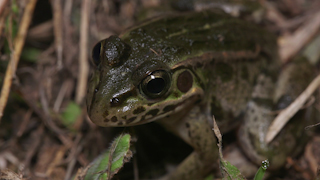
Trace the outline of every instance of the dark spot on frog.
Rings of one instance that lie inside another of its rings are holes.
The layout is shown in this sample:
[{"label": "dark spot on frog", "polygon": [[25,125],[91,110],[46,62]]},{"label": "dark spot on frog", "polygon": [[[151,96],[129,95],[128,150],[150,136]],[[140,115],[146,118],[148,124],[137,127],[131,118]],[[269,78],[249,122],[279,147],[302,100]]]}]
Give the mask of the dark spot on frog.
[{"label": "dark spot on frog", "polygon": [[[108,110],[105,110],[103,114],[104,117],[107,117],[109,114]],[[98,112],[97,111],[97,113],[98,113]]]},{"label": "dark spot on frog", "polygon": [[169,105],[165,107],[164,107],[163,111],[166,112],[172,111],[178,106],[174,105]]},{"label": "dark spot on frog", "polygon": [[127,116],[123,116],[122,119],[126,120],[127,118]]},{"label": "dark spot on frog", "polygon": [[187,123],[185,124],[188,129],[190,126],[190,125],[191,124]]},{"label": "dark spot on frog", "polygon": [[173,91],[173,96],[177,98],[179,97],[179,93],[175,91],[174,93]]},{"label": "dark spot on frog", "polygon": [[185,71],[180,74],[179,75],[177,79],[177,86],[180,91],[184,93],[188,92],[191,87],[192,87],[193,83],[193,77],[190,72],[186,70],[187,71]]},{"label": "dark spot on frog", "polygon": [[137,108],[133,111],[133,114],[139,114],[145,111],[146,109],[142,106],[141,106]]},{"label": "dark spot on frog", "polygon": [[258,118],[256,115],[253,120],[255,122],[257,122]]},{"label": "dark spot on frog", "polygon": [[111,120],[108,119],[104,119],[104,122],[109,122]]},{"label": "dark spot on frog", "polygon": [[137,117],[133,117],[129,118],[127,121],[126,119],[126,124],[129,124],[134,121]]},{"label": "dark spot on frog", "polygon": [[228,64],[223,62],[220,62],[215,65],[215,69],[214,70],[216,74],[220,77],[223,82],[227,82],[231,80],[232,80],[233,76],[233,71],[234,73],[233,67]]},{"label": "dark spot on frog", "polygon": [[148,115],[156,116],[158,114],[159,110],[160,109],[154,109],[149,111],[145,114]]},{"label": "dark spot on frog", "polygon": [[140,122],[143,122],[145,119],[145,115],[140,118]]},{"label": "dark spot on frog", "polygon": [[123,122],[119,122],[118,124],[119,126],[123,125]]},{"label": "dark spot on frog", "polygon": [[112,122],[117,122],[118,120],[119,119],[115,116],[114,115],[111,119]]}]

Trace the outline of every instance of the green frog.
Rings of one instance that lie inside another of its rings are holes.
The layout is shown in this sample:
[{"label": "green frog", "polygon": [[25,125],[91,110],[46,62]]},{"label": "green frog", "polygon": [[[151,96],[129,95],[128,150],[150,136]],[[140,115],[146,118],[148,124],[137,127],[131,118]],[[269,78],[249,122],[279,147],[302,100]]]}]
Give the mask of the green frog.
[{"label": "green frog", "polygon": [[260,166],[262,160],[269,159],[272,170],[284,165],[287,156],[295,153],[304,137],[303,133],[304,123],[300,118],[308,119],[306,113],[300,112],[289,122],[275,140],[269,144],[264,143],[265,136],[269,126],[275,115],[274,111],[288,106],[303,90],[308,84],[313,76],[312,67],[304,61],[298,61],[282,67],[279,63],[275,35],[248,22],[230,16],[220,11],[208,11],[178,14],[151,19],[129,29],[119,37],[113,36],[99,42],[93,49],[93,61],[96,67],[89,85],[87,99],[87,110],[92,122],[102,127],[119,127],[134,126],[156,121],[193,147],[194,151],[171,172],[166,175],[163,179],[200,179],[206,176],[211,170],[212,165],[218,161],[218,151],[216,139],[212,130],[212,116],[214,115],[220,129],[223,133],[237,128],[239,142],[249,159]]}]

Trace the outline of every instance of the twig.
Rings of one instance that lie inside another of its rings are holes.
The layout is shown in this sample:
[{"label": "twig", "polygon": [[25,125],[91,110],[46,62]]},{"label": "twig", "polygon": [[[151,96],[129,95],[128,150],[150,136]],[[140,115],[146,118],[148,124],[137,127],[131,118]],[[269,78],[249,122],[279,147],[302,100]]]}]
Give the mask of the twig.
[{"label": "twig", "polygon": [[72,82],[71,84],[70,79],[69,81],[68,79],[64,81],[60,89],[57,97],[53,107],[53,110],[58,113],[61,105],[65,96],[65,95],[67,91],[72,85]]},{"label": "twig", "polygon": [[77,158],[76,158],[82,150],[83,149],[83,145],[81,144],[79,144],[76,148],[74,153],[74,157],[73,157],[68,165],[66,174],[64,179],[66,180],[70,179],[71,176],[76,164],[77,160]]},{"label": "twig", "polygon": [[70,163],[70,161],[76,158],[78,154],[78,151],[77,150],[79,146],[83,146],[80,142],[82,139],[82,134],[80,133],[78,133],[74,141],[72,142],[68,148],[69,148],[69,153],[68,157],[63,160],[60,164],[57,164],[60,166],[65,164]]},{"label": "twig", "polygon": [[133,168],[134,180],[139,180],[139,173],[138,162],[136,161],[138,161],[136,156],[134,156],[133,159]]},{"label": "twig", "polygon": [[0,16],[2,14],[8,2],[8,0],[0,0]]},{"label": "twig", "polygon": [[33,156],[36,154],[38,148],[42,141],[44,136],[43,137],[44,131],[44,127],[43,125],[39,125],[36,131],[33,131],[31,138],[33,139],[33,141],[30,145],[30,147],[26,153],[25,157],[24,162],[25,167],[29,167],[31,161]]},{"label": "twig", "polygon": [[[313,153],[313,148],[312,150],[313,145],[317,144],[316,143],[312,144],[311,142],[309,143],[308,143],[305,149],[305,151],[304,156],[309,164],[309,168],[310,168],[313,174],[316,174],[318,164],[317,161],[317,156],[319,156],[315,153]],[[316,141],[315,137],[312,142],[315,142]]]},{"label": "twig", "polygon": [[15,39],[15,41],[14,46],[15,44],[14,50],[12,53],[11,58],[7,67],[6,74],[4,79],[4,83],[1,91],[0,102],[0,122],[3,115],[3,111],[6,105],[10,91],[10,90],[12,83],[13,75],[15,74],[19,60],[25,41],[27,31],[31,21],[33,12],[36,4],[37,0],[29,0],[28,4],[26,6],[17,35]]},{"label": "twig", "polygon": [[32,108],[31,110],[30,108],[25,114],[21,123],[19,126],[19,127],[18,131],[16,135],[17,137],[21,137],[23,134],[26,128],[28,127],[29,121],[33,112]]},{"label": "twig", "polygon": [[305,130],[309,130],[311,128],[318,126],[320,126],[320,122],[312,125],[310,125],[306,127],[305,126]]},{"label": "twig", "polygon": [[53,177],[51,176],[54,170],[63,159],[64,156],[67,150],[65,146],[60,146],[60,147],[56,153],[55,152],[55,156],[51,162],[48,168],[47,169],[45,174],[49,177]]},{"label": "twig", "polygon": [[63,8],[64,6],[63,13],[63,27],[64,35],[63,33],[64,45],[64,49],[68,49],[67,53],[65,50],[64,55],[64,63],[68,68],[71,63],[72,63],[75,56],[79,54],[78,47],[76,47],[78,43],[79,42],[75,43],[73,38],[74,34],[74,29],[76,28],[72,26],[71,23],[71,19],[72,19],[71,14],[74,4],[73,6],[73,1],[75,0],[66,0],[68,1],[64,1],[64,3]]},{"label": "twig", "polygon": [[62,11],[61,0],[55,0],[51,1],[54,13],[53,12],[54,27],[55,41],[55,45],[57,56],[57,68],[58,70],[62,69],[63,64],[62,63],[63,45],[63,38],[62,15]]},{"label": "twig", "polygon": [[290,37],[285,36],[279,39],[278,43],[280,48],[279,50],[280,58],[285,62],[291,57],[295,54],[311,39],[313,35],[315,35],[318,31],[320,27],[320,12],[317,12],[310,21],[309,21],[303,26],[294,32],[294,34],[289,36]]},{"label": "twig", "polygon": [[320,75],[318,75],[309,85],[304,91],[305,92],[301,93],[299,97],[285,109],[279,114],[271,124],[267,133],[266,138],[266,143],[270,143],[273,139],[280,131],[283,127],[289,120],[303,105],[307,100],[320,85]]},{"label": "twig", "polygon": [[[52,34],[51,30],[52,31],[54,27],[53,27],[54,25],[52,20],[48,20],[48,21],[42,23],[38,25],[34,26],[28,30],[28,36],[27,34],[28,39],[32,39],[37,41],[38,40],[42,41],[43,40],[51,39]],[[40,54],[43,55],[44,52]],[[39,59],[41,59],[40,56]]]},{"label": "twig", "polygon": [[88,38],[89,22],[89,18],[91,6],[91,0],[84,0],[82,4],[82,10],[80,30],[80,46],[79,61],[80,65],[79,69],[78,80],[77,88],[76,93],[77,91],[76,98],[76,103],[81,104],[85,96],[86,91],[87,87],[87,79],[89,71],[88,56],[87,50],[88,48]]},{"label": "twig", "polygon": [[222,149],[222,136],[219,128],[217,124],[214,116],[212,117],[213,123],[213,129],[211,129],[215,132],[214,133],[218,140],[218,144],[216,145],[218,145],[220,158],[223,158]]},{"label": "twig", "polygon": [[[0,33],[0,37],[1,37],[5,36],[3,35],[3,31],[5,26],[5,22],[10,11],[9,9],[4,9],[6,10],[1,9],[2,7],[3,9],[6,5],[5,4],[1,4],[2,3],[7,3],[3,0],[0,0]],[[10,20],[9,22],[11,22]]]},{"label": "twig", "polygon": [[[66,132],[59,128],[53,121],[50,114],[49,105],[46,97],[45,94],[43,86],[40,86],[39,91],[40,98],[40,102],[42,106],[43,113],[40,114],[44,117],[42,119],[40,115],[39,117],[43,120],[43,122],[46,126],[47,127],[58,135],[66,134]],[[24,99],[27,101],[25,95],[26,94],[22,95],[25,97]],[[33,103],[32,105],[34,106]]]}]

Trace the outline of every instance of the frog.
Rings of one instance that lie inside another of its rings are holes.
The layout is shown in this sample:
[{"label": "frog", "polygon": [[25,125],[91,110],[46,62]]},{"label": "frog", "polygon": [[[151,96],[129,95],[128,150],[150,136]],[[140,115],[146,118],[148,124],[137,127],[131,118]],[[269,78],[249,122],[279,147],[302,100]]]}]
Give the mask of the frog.
[{"label": "frog", "polygon": [[298,113],[269,145],[264,140],[269,126],[275,116],[274,111],[285,108],[305,89],[314,75],[311,65],[300,59],[283,67],[279,62],[279,57],[277,49],[277,37],[272,33],[258,26],[230,15],[218,10],[206,10],[199,12],[189,12],[157,17],[143,22],[128,29],[119,36],[113,35],[97,43],[92,50],[92,58],[96,68],[89,82],[86,104],[88,114],[92,122],[99,126],[106,127],[122,127],[135,126],[152,122],[157,122],[167,130],[180,138],[193,148],[193,152],[172,171],[164,175],[162,179],[176,180],[181,179],[202,179],[211,172],[213,164],[218,161],[218,154],[217,141],[212,130],[213,126],[212,118],[214,115],[222,134],[236,129],[238,136],[238,140],[246,155],[252,162],[259,165],[264,159],[269,159],[271,169],[277,169],[283,166],[287,156],[298,153],[300,142],[305,143],[306,136],[303,130],[303,124],[308,122],[308,108]]}]

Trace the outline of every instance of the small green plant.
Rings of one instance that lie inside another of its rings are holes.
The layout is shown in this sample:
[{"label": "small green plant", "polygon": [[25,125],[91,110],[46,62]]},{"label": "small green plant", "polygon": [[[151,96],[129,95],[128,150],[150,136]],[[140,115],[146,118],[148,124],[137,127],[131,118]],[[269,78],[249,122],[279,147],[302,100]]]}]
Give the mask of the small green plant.
[{"label": "small green plant", "polygon": [[262,180],[264,175],[266,171],[269,166],[269,162],[268,159],[263,161],[262,160],[262,164],[261,167],[260,167],[255,175],[254,180]]},{"label": "small green plant", "polygon": [[[130,142],[131,138],[130,134],[122,133],[113,141],[109,149],[98,157],[86,168],[85,167],[86,172],[82,172],[81,174],[85,174],[84,180],[109,180],[116,174],[117,174],[124,164],[130,160],[132,156],[132,153],[130,149]],[[78,176],[73,179],[81,178]]]}]

